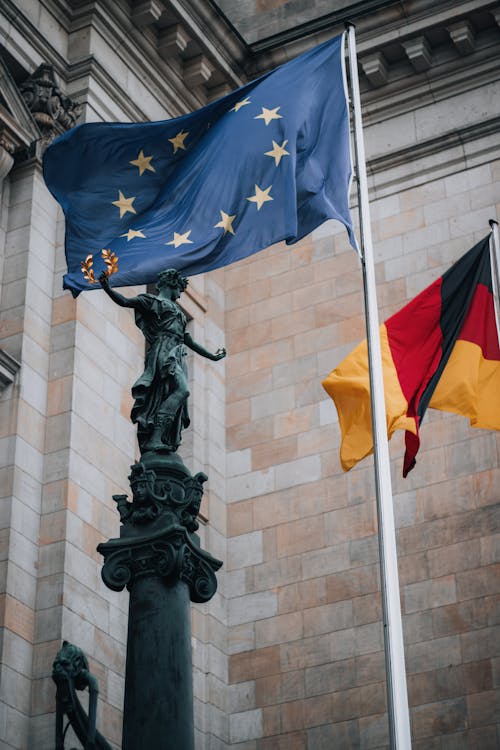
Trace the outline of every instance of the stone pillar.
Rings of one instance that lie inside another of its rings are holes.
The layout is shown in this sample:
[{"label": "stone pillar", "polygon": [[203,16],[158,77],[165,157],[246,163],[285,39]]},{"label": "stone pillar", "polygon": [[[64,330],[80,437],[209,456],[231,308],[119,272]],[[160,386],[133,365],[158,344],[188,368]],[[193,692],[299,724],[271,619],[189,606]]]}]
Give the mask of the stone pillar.
[{"label": "stone pillar", "polygon": [[203,490],[202,486],[207,477],[202,473],[192,476],[176,454],[156,452],[143,454],[140,463],[131,466],[130,482],[133,492],[133,501],[129,503],[125,495],[114,495],[122,522],[120,537],[98,546],[98,550],[105,559],[101,577],[111,590],[121,591],[126,585],[130,592],[122,750],[166,750],[171,747],[181,750],[194,750],[193,698],[190,615],[190,602],[205,602],[211,599],[217,588],[215,573],[222,563],[200,548],[196,521]]}]

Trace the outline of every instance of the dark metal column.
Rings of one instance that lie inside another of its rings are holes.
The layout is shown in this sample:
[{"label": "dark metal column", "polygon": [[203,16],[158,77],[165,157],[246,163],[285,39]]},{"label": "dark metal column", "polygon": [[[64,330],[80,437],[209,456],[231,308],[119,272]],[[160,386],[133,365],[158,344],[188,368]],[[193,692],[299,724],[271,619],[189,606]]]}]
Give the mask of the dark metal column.
[{"label": "dark metal column", "polygon": [[167,738],[171,747],[193,750],[194,745],[192,671],[191,656],[190,603],[188,586],[183,580],[168,585],[158,575],[140,578],[131,586],[130,597],[124,715],[122,750],[134,750],[167,747]]},{"label": "dark metal column", "polygon": [[123,522],[120,537],[99,545],[98,549],[105,559],[101,576],[111,590],[121,590],[126,586],[130,592],[122,750],[194,750],[194,738],[190,603],[208,601],[215,593],[217,586],[215,571],[223,564],[200,548],[198,536],[194,533],[205,474],[191,476],[178,456],[159,452],[144,455],[140,463],[133,466],[130,480],[135,500],[130,504],[124,495],[114,496]]}]

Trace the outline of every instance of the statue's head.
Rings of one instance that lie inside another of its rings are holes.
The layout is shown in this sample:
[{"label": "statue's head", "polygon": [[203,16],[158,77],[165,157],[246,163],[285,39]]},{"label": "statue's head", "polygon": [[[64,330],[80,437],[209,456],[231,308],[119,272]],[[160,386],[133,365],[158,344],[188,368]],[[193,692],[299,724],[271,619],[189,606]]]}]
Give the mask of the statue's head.
[{"label": "statue's head", "polygon": [[159,273],[157,279],[157,289],[160,291],[167,288],[177,290],[179,294],[185,290],[188,284],[188,279],[180,274],[176,269],[168,269]]},{"label": "statue's head", "polygon": [[56,682],[58,678],[72,678],[77,679],[84,670],[88,671],[89,667],[88,662],[82,650],[78,647],[64,640],[63,645],[57,655],[53,665],[53,676]]},{"label": "statue's head", "polygon": [[134,502],[141,504],[148,503],[151,498],[151,492],[154,487],[154,483],[156,476],[154,471],[150,470],[146,470],[142,463],[132,465],[131,469],[131,473],[129,476],[130,485],[133,493]]}]

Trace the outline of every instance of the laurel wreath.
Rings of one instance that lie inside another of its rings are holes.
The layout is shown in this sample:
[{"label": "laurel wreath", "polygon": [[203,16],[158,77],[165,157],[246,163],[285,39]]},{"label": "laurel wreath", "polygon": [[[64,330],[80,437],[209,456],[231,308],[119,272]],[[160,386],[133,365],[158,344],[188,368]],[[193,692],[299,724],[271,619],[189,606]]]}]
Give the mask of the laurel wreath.
[{"label": "laurel wreath", "polygon": [[[103,249],[101,252],[102,257],[106,266],[104,273],[108,277],[113,274],[118,272],[118,258],[115,253],[108,249]],[[85,279],[88,283],[93,284],[98,283],[98,281],[95,277],[93,266],[93,256],[90,254],[86,256],[85,261],[81,261],[81,269]]]}]

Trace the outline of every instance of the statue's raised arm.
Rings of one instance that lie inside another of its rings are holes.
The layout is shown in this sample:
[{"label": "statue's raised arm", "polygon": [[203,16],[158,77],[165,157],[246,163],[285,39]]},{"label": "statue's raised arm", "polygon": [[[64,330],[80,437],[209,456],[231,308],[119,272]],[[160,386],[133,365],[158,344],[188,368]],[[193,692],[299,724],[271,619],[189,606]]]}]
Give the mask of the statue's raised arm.
[{"label": "statue's raised arm", "polygon": [[138,297],[128,298],[112,289],[110,286],[108,277],[106,273],[102,273],[99,277],[99,281],[103,290],[115,303],[122,307],[128,307],[133,308],[137,307],[139,298]]},{"label": "statue's raised arm", "polygon": [[186,330],[186,317],[176,302],[188,284],[187,279],[173,268],[159,273],[157,283],[158,295],[141,294],[136,297],[128,298],[112,289],[105,274],[99,278],[102,288],[111,299],[120,306],[134,308],[136,324],[144,334],[147,344],[144,372],[131,388],[134,402],[131,414],[132,421],[138,425],[138,439],[141,453],[149,451],[176,451],[181,441],[181,431],[190,423],[187,405],[189,394],[185,360],[186,354],[185,345],[197,353],[213,361],[218,361],[227,355],[223,347],[212,353],[196,342]]}]

